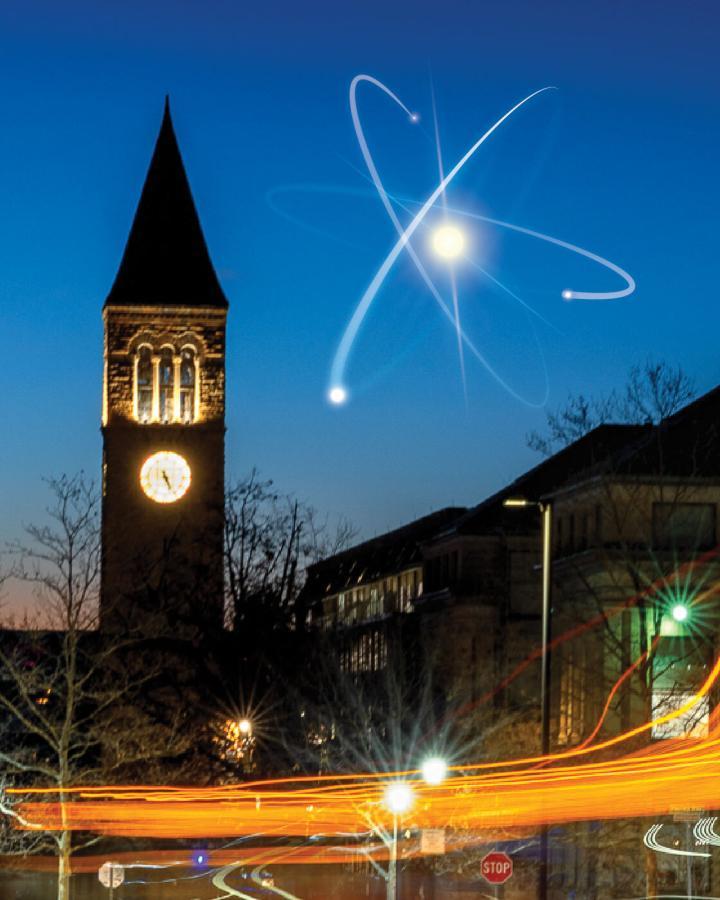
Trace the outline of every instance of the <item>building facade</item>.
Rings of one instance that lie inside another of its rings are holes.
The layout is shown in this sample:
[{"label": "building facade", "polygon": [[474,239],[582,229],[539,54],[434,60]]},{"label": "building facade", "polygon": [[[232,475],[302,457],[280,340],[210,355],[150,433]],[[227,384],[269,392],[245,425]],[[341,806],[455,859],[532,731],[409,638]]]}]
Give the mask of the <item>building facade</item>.
[{"label": "building facade", "polygon": [[[648,724],[625,749],[668,739],[699,739],[708,733],[712,698],[692,703],[718,652],[720,572],[717,521],[720,504],[720,389],[713,390],[657,425],[602,425],[473,507],[437,522],[438,527],[415,535],[414,568],[423,593],[385,625],[385,640],[391,642],[409,631],[397,622],[414,616],[421,643],[432,643],[443,664],[437,671],[448,709],[477,733],[456,747],[456,761],[475,762],[531,755],[540,751],[540,686],[542,527],[538,502],[552,509],[550,688],[550,749],[567,750]],[[616,823],[577,823],[551,831],[551,896],[618,897],[653,892],[682,882],[676,859],[642,848],[643,821],[620,821]],[[325,628],[336,628],[336,643],[343,655],[362,641],[371,624],[363,606],[342,621],[333,572],[355,572],[363,559],[398,533],[413,534],[413,524],[311,568],[309,603]],[[712,869],[697,865],[696,885],[712,888]],[[373,584],[385,584],[392,566],[376,568]],[[526,507],[506,507],[504,501],[515,497],[530,501]],[[362,670],[362,653],[355,653],[350,662]],[[669,714],[674,718],[651,725]]]}]

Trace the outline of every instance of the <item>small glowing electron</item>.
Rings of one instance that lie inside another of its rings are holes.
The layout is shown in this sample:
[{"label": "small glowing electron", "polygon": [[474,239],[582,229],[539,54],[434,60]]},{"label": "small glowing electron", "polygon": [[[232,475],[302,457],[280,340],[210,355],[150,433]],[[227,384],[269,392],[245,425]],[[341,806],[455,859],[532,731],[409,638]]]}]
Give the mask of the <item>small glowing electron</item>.
[{"label": "small glowing electron", "polygon": [[447,765],[445,761],[438,757],[431,757],[424,761],[421,768],[423,780],[430,785],[437,785],[444,781],[447,774]]},{"label": "small glowing electron", "polygon": [[571,300],[573,296],[573,292],[571,290],[565,289],[567,290],[563,290],[561,295],[564,300]]},{"label": "small glowing electron", "polygon": [[454,225],[445,225],[436,229],[433,234],[432,241],[432,245],[435,252],[440,256],[446,259],[454,259],[461,255],[465,246],[465,237],[462,231]]},{"label": "small glowing electron", "polygon": [[420,118],[419,114],[417,113],[412,113],[410,116],[410,121],[414,123],[415,123],[419,122]]},{"label": "small glowing electron", "polygon": [[672,615],[675,620],[679,622],[685,621],[688,617],[688,611],[687,607],[681,604],[678,604],[673,607],[672,611]]},{"label": "small glowing electron", "polygon": [[340,386],[335,386],[330,390],[328,395],[330,402],[336,405],[341,405],[345,403],[347,399],[347,393],[346,389]]},{"label": "small glowing electron", "polygon": [[411,786],[404,782],[394,782],[386,788],[384,796],[385,805],[393,814],[400,814],[406,811],[411,807],[413,800],[413,792]]},{"label": "small glowing electron", "polygon": [[252,728],[251,723],[248,719],[241,719],[238,724],[239,731],[244,734],[249,734]]}]

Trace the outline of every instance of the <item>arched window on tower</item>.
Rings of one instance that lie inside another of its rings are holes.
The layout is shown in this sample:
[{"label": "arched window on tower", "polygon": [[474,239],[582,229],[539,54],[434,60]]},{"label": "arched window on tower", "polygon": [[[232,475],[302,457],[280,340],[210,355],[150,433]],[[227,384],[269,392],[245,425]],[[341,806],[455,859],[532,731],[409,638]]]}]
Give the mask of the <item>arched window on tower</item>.
[{"label": "arched window on tower", "polygon": [[173,421],[174,403],[174,369],[173,352],[171,348],[165,347],[161,351],[159,366],[159,409],[158,414],[160,422],[168,423]]},{"label": "arched window on tower", "polygon": [[137,418],[140,423],[150,423],[152,416],[153,380],[152,352],[150,346],[144,345],[139,348],[136,360],[136,402]]},{"label": "arched window on tower", "polygon": [[187,424],[193,422],[195,415],[196,366],[195,351],[191,348],[187,347],[182,350],[180,366],[180,404],[179,417],[180,421]]}]

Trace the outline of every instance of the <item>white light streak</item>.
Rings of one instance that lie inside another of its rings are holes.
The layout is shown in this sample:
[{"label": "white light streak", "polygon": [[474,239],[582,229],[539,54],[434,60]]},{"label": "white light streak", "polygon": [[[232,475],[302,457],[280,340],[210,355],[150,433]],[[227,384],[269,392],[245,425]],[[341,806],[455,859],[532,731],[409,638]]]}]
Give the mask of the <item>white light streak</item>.
[{"label": "white light streak", "polygon": [[702,845],[720,846],[720,836],[715,832],[714,827],[717,821],[717,817],[706,817],[700,819],[695,825],[693,830],[694,836],[697,842]]},{"label": "white light streak", "polygon": [[[226,881],[226,877],[243,864],[240,863],[233,863],[221,869],[212,879],[212,883],[217,889],[228,891],[223,897],[237,897],[243,900],[256,900],[253,896],[241,892],[229,886]],[[216,898],[216,900],[221,900],[221,898]]]},{"label": "white light streak", "polygon": [[283,890],[275,885],[263,884],[262,870],[262,866],[258,866],[251,872],[251,879],[262,888],[288,900],[302,900],[295,895]]},{"label": "white light streak", "polygon": [[644,844],[650,849],[667,854],[686,857],[701,857],[706,858],[711,856],[710,852],[693,851],[676,849],[664,846],[657,842],[657,836],[662,828],[662,824],[655,824],[649,828],[643,838]]}]

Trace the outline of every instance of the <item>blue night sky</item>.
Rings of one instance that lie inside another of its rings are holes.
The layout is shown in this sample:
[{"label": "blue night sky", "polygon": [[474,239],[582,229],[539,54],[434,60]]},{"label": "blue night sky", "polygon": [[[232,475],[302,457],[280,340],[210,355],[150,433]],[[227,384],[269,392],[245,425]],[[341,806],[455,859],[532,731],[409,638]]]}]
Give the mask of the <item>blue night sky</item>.
[{"label": "blue night sky", "polygon": [[[444,160],[449,167],[513,103],[545,84],[557,86],[523,109],[481,148],[447,192],[449,206],[502,219],[579,244],[628,269],[639,285],[632,298],[611,303],[563,303],[561,289],[614,290],[624,285],[608,271],[551,246],[465,219],[472,259],[530,304],[545,321],[529,315],[468,263],[457,265],[460,310],[469,335],[514,391],[533,403],[543,395],[543,365],[548,368],[550,409],[572,392],[599,393],[623,382],[629,365],[651,356],[682,364],[703,391],[720,382],[717,274],[719,94],[716,5],[710,2],[566,2],[385,0],[381,3],[279,2],[31,3],[0,6],[0,305],[3,335],[0,462],[0,540],[10,540],[42,513],[46,497],[41,476],[83,470],[99,478],[103,303],[117,269],[160,123],[164,94],[170,92],[175,127],[213,260],[229,300],[227,473],[232,479],[257,466],[263,475],[329,514],[345,514],[368,536],[450,503],[473,504],[537,460],[525,446],[525,433],[544,424],[544,411],[510,395],[468,354],[465,403],[454,333],[405,255],[390,272],[359,334],[346,375],[352,402],[336,409],[324,401],[333,353],[355,306],[394,241],[394,230],[366,174],[348,108],[348,83],[360,71],[381,79],[422,117],[417,126],[372,87],[360,91],[362,121],[386,187],[404,201],[423,201],[437,184],[431,96],[434,89]],[[417,247],[448,299],[448,272],[426,253],[427,239],[418,231]]]}]

